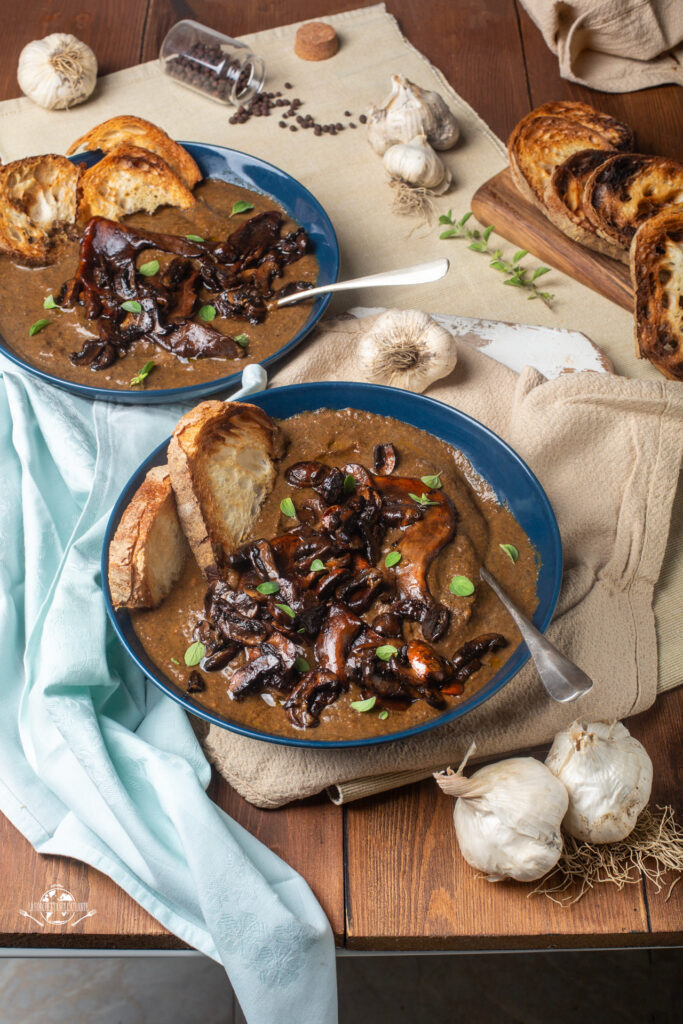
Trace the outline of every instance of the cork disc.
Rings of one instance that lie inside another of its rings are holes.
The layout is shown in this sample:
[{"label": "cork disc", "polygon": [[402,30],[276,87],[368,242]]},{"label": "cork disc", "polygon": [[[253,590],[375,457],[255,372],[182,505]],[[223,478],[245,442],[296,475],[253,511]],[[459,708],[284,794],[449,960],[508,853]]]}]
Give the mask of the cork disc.
[{"label": "cork disc", "polygon": [[318,61],[327,59],[335,55],[339,48],[339,40],[333,27],[323,22],[310,22],[299,27],[296,33],[295,44],[295,54],[305,60]]}]

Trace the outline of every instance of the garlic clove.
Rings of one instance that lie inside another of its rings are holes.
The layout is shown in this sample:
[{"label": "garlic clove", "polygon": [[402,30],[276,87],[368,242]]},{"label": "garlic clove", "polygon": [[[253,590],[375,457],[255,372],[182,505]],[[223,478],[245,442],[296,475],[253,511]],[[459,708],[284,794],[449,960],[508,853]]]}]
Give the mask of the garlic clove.
[{"label": "garlic clove", "polygon": [[542,762],[530,757],[512,758],[481,768],[467,779],[460,768],[457,773],[437,774],[434,778],[444,792],[457,798],[454,810],[454,823],[459,846],[465,860],[474,868],[485,873],[490,882],[510,878],[524,882],[538,880],[556,865],[562,851],[561,823],[569,801],[565,787]]},{"label": "garlic clove", "polygon": [[578,839],[598,844],[621,841],[632,831],[639,815],[649,800],[653,776],[652,763],[644,748],[621,722],[586,723],[579,720],[556,735],[545,763],[564,785],[569,793],[569,804],[563,826],[568,833]]},{"label": "garlic clove", "polygon": [[369,142],[379,155],[383,155],[390,146],[402,142],[408,142],[417,135],[423,133],[433,149],[442,150],[453,148],[459,137],[459,127],[456,119],[441,96],[435,92],[422,89],[401,75],[393,75],[391,92],[380,105],[369,107],[367,129]]},{"label": "garlic clove", "polygon": [[97,60],[91,48],[71,34],[55,33],[26,45],[21,52],[17,72],[18,83],[23,93],[39,105],[48,109],[65,109],[84,101],[92,94],[96,83],[97,71]]},{"label": "garlic clove", "polygon": [[450,172],[428,143],[424,134],[419,134],[407,142],[393,145],[385,152],[383,159],[384,167],[392,178],[402,181],[412,187],[428,189],[435,194],[440,194],[448,189],[452,181]]},{"label": "garlic clove", "polygon": [[390,310],[378,317],[372,328],[360,341],[358,348],[359,364],[363,378],[368,381],[396,387],[419,393],[423,392],[435,381],[447,376],[455,367],[457,360],[457,344],[451,332],[437,323],[425,313],[417,310]]}]

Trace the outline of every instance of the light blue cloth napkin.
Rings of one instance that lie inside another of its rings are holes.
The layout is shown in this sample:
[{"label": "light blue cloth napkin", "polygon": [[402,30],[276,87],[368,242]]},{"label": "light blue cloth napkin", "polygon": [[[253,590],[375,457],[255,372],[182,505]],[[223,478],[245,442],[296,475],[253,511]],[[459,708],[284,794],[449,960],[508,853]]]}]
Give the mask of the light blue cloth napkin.
[{"label": "light blue cloth napkin", "polygon": [[172,933],[224,965],[249,1024],[331,1024],[337,1019],[334,944],[328,921],[304,880],[214,804],[205,793],[211,772],[183,710],[144,678],[123,651],[108,622],[100,585],[100,557],[105,524],[120,490],[143,458],[169,434],[185,408],[162,406],[144,408],[81,400],[21,373],[2,360],[0,384],[0,635],[4,644],[0,688],[0,808],[40,853],[74,856],[108,875]]}]

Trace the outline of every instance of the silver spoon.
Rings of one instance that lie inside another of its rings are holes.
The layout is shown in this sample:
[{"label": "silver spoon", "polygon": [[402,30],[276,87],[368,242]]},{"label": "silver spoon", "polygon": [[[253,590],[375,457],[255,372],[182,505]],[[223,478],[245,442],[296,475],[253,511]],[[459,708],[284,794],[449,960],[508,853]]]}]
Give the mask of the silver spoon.
[{"label": "silver spoon", "polygon": [[254,363],[246,366],[243,370],[240,389],[233,393],[228,400],[233,401],[261,391],[265,390],[267,385],[267,371],[258,363]]},{"label": "silver spoon", "polygon": [[517,607],[502,589],[496,580],[485,568],[480,567],[480,576],[491,588],[506,608],[518,627],[527,646],[542,683],[551,699],[560,702],[571,702],[591,690],[594,682],[582,670],[559,651],[532,623]]},{"label": "silver spoon", "polygon": [[446,274],[449,268],[449,259],[441,258],[436,260],[400,269],[321,286],[293,293],[268,305],[279,307],[296,303],[317,295],[327,293],[367,287],[374,287],[417,284],[426,283],[438,280]]}]

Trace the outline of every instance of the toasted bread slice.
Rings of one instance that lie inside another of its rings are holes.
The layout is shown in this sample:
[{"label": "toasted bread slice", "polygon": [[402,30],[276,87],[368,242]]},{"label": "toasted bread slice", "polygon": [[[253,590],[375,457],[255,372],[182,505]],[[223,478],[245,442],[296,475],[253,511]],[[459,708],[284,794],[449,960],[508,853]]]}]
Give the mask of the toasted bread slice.
[{"label": "toasted bread slice", "polygon": [[109,549],[108,579],[113,603],[116,607],[147,608],[158,606],[168,594],[181,573],[189,553],[188,545],[181,528],[167,465],[150,470],[123,514]]},{"label": "toasted bread slice", "polygon": [[614,155],[595,170],[587,179],[584,191],[583,204],[587,216],[601,237],[624,248],[628,248],[637,229],[648,219],[665,207],[683,203],[683,164],[669,158],[629,153]]},{"label": "toasted bread slice", "polygon": [[110,119],[96,126],[73,143],[67,151],[68,156],[81,150],[88,151],[99,150],[109,153],[124,142],[150,151],[161,157],[190,190],[203,177],[196,163],[187,151],[153,123],[132,115],[122,115]]},{"label": "toasted bread slice", "polygon": [[566,101],[558,101],[545,104],[530,113],[517,124],[508,141],[508,153],[513,177],[522,194],[536,205],[544,209],[544,192],[554,169],[574,153],[584,149],[605,150],[619,150],[631,148],[633,144],[633,133],[629,127],[585,104]]},{"label": "toasted bread slice", "polygon": [[142,211],[152,214],[159,206],[167,205],[183,208],[191,207],[195,201],[192,194],[162,158],[148,150],[124,143],[113,150],[81,175],[79,186],[78,221],[84,222],[95,216],[102,216],[112,220],[117,220],[126,215]]},{"label": "toasted bread slice", "polygon": [[49,154],[19,160],[0,167],[0,249],[17,261],[30,266],[44,265],[50,262],[55,250],[55,243],[75,221],[79,168],[64,156]]},{"label": "toasted bread slice", "polygon": [[630,252],[631,273],[635,294],[635,334],[637,355],[648,359],[668,378],[683,382],[683,205],[668,207],[646,220],[633,236]]},{"label": "toasted bread slice", "polygon": [[588,219],[583,208],[583,195],[585,184],[590,174],[608,158],[609,153],[603,150],[586,149],[573,154],[553,171],[543,196],[546,213],[551,222],[570,238],[598,252],[623,261],[627,261],[628,255],[627,251],[599,236],[594,226]]},{"label": "toasted bread slice", "polygon": [[275,461],[279,453],[279,433],[275,424],[258,406],[237,402],[206,401],[198,405],[179,421],[169,444],[168,461],[181,524],[201,570],[208,577],[215,576],[226,563],[226,558],[246,537],[265,498],[273,487],[276,475]]}]

